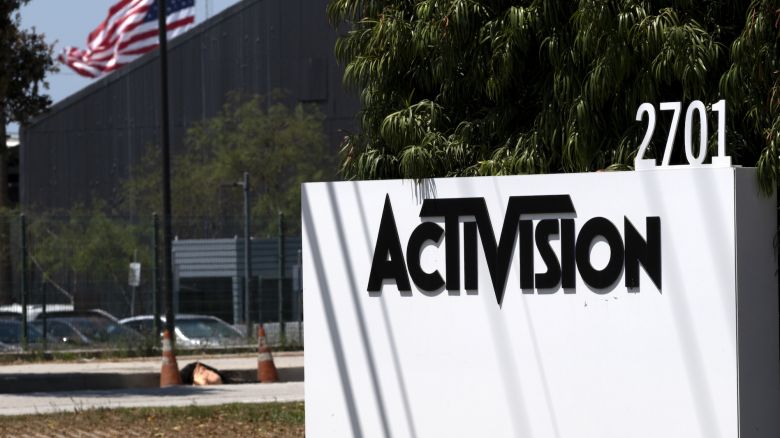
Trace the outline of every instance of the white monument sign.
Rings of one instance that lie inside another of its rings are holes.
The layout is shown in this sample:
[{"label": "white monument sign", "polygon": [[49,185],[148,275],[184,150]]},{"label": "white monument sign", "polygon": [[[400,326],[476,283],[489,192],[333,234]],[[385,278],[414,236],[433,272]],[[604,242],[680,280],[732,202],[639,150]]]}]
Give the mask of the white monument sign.
[{"label": "white monument sign", "polygon": [[754,169],[725,167],[657,168],[646,171],[447,179],[304,184],[302,192],[307,437],[723,437],[780,437],[780,386],[777,265],[773,245],[776,229],[775,197],[760,195]]}]

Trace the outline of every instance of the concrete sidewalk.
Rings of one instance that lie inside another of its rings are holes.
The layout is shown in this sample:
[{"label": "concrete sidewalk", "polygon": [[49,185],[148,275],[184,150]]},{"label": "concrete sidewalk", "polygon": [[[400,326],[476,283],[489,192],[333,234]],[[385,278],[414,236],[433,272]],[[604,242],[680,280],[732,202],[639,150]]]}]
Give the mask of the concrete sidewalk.
[{"label": "concrete sidewalk", "polygon": [[70,412],[90,409],[111,408],[186,406],[197,405],[215,405],[231,403],[259,403],[304,401],[304,382],[285,382],[287,383],[221,385],[204,387],[186,386],[163,388],[121,389],[110,390],[17,394],[3,394],[0,398],[0,415],[18,415],[61,412]]},{"label": "concrete sidewalk", "polygon": [[[159,385],[160,358],[140,358],[125,360],[88,360],[76,362],[15,364],[0,366],[0,394],[15,394],[22,393],[122,389],[154,388]],[[219,370],[235,381],[242,382],[256,382],[257,354],[242,354],[225,356],[181,356],[176,358],[180,368],[191,362],[198,360]],[[274,361],[279,371],[280,382],[303,382],[303,352],[279,352],[273,354]]]}]

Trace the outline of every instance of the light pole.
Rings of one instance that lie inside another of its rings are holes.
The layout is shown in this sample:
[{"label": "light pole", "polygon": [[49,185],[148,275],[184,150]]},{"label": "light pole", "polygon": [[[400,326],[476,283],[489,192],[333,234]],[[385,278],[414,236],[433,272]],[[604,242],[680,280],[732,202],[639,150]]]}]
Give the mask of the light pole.
[{"label": "light pole", "polygon": [[160,56],[161,102],[160,120],[161,126],[162,184],[163,210],[163,228],[162,232],[163,250],[162,290],[166,309],[166,328],[172,336],[172,341],[175,341],[175,318],[173,304],[173,284],[172,253],[171,196],[170,171],[170,147],[169,124],[168,83],[166,11],[166,0],[157,0],[158,14],[159,52]]}]

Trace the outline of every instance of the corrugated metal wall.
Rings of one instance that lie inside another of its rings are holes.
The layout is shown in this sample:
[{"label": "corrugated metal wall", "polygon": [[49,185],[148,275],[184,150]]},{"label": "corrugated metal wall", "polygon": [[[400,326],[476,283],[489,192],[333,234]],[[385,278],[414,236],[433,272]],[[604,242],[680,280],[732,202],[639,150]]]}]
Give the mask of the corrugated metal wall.
[{"label": "corrugated metal wall", "polygon": [[[180,239],[172,242],[173,261],[177,278],[240,277],[244,277],[244,241],[242,237],[233,239]],[[251,249],[252,271],[253,276],[260,276],[268,278],[278,278],[278,239],[252,239]],[[291,269],[298,261],[298,252],[301,248],[301,240],[300,236],[284,237],[284,255],[285,277],[292,277]]]},{"label": "corrugated metal wall", "polygon": [[[228,239],[178,240],[173,242],[174,284],[174,306],[180,313],[207,313],[237,324],[244,323],[244,239]],[[279,321],[278,273],[279,263],[277,239],[253,239],[251,246],[252,279],[250,301],[250,317],[254,321]],[[300,289],[292,286],[297,281],[292,278],[297,274],[298,253],[301,249],[302,237],[284,237],[282,318],[287,321],[299,321],[302,316]]]},{"label": "corrugated metal wall", "polygon": [[[181,149],[186,130],[192,123],[215,115],[222,107],[227,93],[238,90],[262,95],[276,88],[289,91],[288,103],[313,102],[318,103],[326,117],[325,126],[334,154],[342,136],[340,130],[355,130],[354,116],[359,108],[357,97],[343,89],[341,81],[342,70],[336,64],[333,53],[336,34],[327,21],[325,14],[326,0],[243,0],[169,44],[171,130],[174,167],[176,151]],[[96,82],[54,106],[51,111],[22,130],[20,201],[25,208],[67,208],[78,202],[87,201],[93,193],[110,203],[117,200],[119,183],[143,155],[146,147],[159,145],[159,65],[156,52],[148,54],[122,70]]]}]

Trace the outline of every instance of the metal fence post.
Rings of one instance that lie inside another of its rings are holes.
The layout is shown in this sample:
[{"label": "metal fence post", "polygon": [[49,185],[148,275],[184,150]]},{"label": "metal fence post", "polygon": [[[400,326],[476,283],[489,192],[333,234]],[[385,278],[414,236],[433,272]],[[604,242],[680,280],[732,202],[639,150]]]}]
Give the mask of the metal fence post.
[{"label": "metal fence post", "polygon": [[159,250],[158,246],[159,224],[158,215],[155,213],[152,214],[153,223],[152,246],[153,257],[152,280],[152,294],[154,323],[154,338],[155,342],[162,331],[162,326],[160,316],[160,307],[159,286],[158,282],[159,276]]},{"label": "metal fence post", "polygon": [[45,273],[41,283],[41,290],[42,298],[41,296],[42,306],[42,326],[43,344],[45,348],[48,346],[47,329],[48,329],[47,318],[47,278]]},{"label": "metal fence post", "polygon": [[280,333],[280,341],[283,345],[285,342],[285,334],[283,316],[283,285],[285,268],[284,267],[284,216],[282,212],[279,212],[278,219],[278,274],[277,272],[278,280],[278,321]]},{"label": "metal fence post", "polygon": [[20,281],[21,291],[22,322],[21,345],[23,349],[27,348],[28,335],[27,316],[27,300],[28,294],[27,287],[27,252],[26,229],[26,220],[25,216],[22,212],[20,215],[20,233],[21,265],[21,277]]},{"label": "metal fence post", "polygon": [[252,338],[250,311],[251,283],[252,268],[251,263],[251,251],[250,222],[251,218],[249,202],[250,191],[249,172],[244,172],[243,177],[244,215],[244,271],[245,276],[244,283],[244,322],[246,325],[246,338]]},{"label": "metal fence post", "polygon": [[263,276],[259,274],[258,279],[257,299],[258,313],[258,319],[257,317],[258,324],[258,328],[263,326],[264,319],[262,314],[263,308],[262,302],[263,282]]}]

